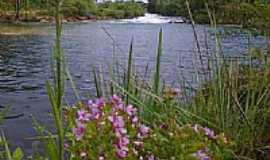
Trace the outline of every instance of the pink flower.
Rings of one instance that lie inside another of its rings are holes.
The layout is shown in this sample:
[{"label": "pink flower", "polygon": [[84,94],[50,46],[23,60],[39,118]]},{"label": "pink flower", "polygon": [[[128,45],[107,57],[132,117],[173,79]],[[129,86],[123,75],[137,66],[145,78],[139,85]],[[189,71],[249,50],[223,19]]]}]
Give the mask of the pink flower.
[{"label": "pink flower", "polygon": [[152,153],[149,157],[148,155],[148,160],[155,160],[155,158],[153,154]]},{"label": "pink flower", "polygon": [[115,131],[116,138],[117,136],[118,138],[126,134],[127,134],[127,130],[124,128],[117,128],[113,131]]},{"label": "pink flower", "polygon": [[99,119],[100,118],[102,113],[98,107],[94,105],[93,107],[92,105],[91,112],[91,118],[92,120],[97,119]]},{"label": "pink flower", "polygon": [[118,140],[118,145],[120,146],[124,146],[128,145],[130,141],[129,140],[126,136],[122,136],[124,137],[120,137]]},{"label": "pink flower", "polygon": [[143,136],[147,135],[149,133],[150,129],[151,128],[147,127],[143,124],[142,124],[139,129],[139,133]]},{"label": "pink flower", "polygon": [[89,121],[90,119],[90,114],[88,113],[84,110],[79,110],[78,112],[77,110],[78,120],[81,121]]},{"label": "pink flower", "polygon": [[199,159],[200,160],[210,160],[210,157],[206,154],[204,149],[200,149],[202,150],[199,150],[195,153],[195,157]]},{"label": "pink flower", "polygon": [[113,115],[115,116],[109,116],[108,118],[110,122],[112,122],[114,129],[117,128],[123,128],[124,126],[124,122],[125,124],[123,117],[121,116],[117,116]]},{"label": "pink flower", "polygon": [[137,114],[137,108],[135,108],[131,105],[128,105],[126,108],[126,113],[131,117]]},{"label": "pink flower", "polygon": [[100,98],[95,101],[95,102],[97,106],[101,109],[105,106],[105,102],[103,98]]},{"label": "pink flower", "polygon": [[210,138],[215,139],[216,138],[215,135],[214,131],[206,127],[204,129],[205,135],[209,137]]},{"label": "pink flower", "polygon": [[98,99],[94,102],[91,100],[88,101],[88,107],[91,113],[90,118],[92,120],[99,119],[102,115],[103,110],[102,112],[102,110],[105,105],[105,104],[104,100],[100,98],[101,99]]},{"label": "pink flower", "polygon": [[118,158],[122,158],[120,159],[127,157],[128,153],[128,148],[126,147],[120,147],[122,148],[118,147],[116,149],[116,156],[117,154]]},{"label": "pink flower", "polygon": [[133,124],[134,124],[138,123],[139,119],[137,116],[132,117],[132,120],[131,120]]},{"label": "pink flower", "polygon": [[68,150],[70,146],[69,145],[68,143],[64,143],[64,149],[67,150]]},{"label": "pink flower", "polygon": [[89,100],[88,103],[88,107],[91,108],[91,107],[94,103],[93,100]]},{"label": "pink flower", "polygon": [[83,137],[85,133],[85,128],[84,124],[83,124],[80,122],[78,120],[75,128],[73,128],[73,133],[75,136],[77,141],[81,140],[82,136]]},{"label": "pink flower", "polygon": [[125,107],[122,100],[119,96],[115,95],[113,95],[110,100],[111,105],[112,103],[113,109],[120,110],[124,110]]}]

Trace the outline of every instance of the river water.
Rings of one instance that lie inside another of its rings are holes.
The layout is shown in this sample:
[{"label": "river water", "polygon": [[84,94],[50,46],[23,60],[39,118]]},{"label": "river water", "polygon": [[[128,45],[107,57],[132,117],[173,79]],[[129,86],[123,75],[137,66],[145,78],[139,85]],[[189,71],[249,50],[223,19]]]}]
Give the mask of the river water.
[{"label": "river water", "polygon": [[[158,32],[162,28],[164,33],[163,42],[163,54],[161,63],[162,77],[169,84],[176,85],[178,76],[185,77],[188,81],[193,79],[194,67],[194,54],[196,47],[192,29],[189,24],[170,24],[167,17],[161,17],[154,15],[148,15],[137,19],[79,23],[65,24],[63,30],[63,36],[62,41],[63,47],[71,73],[82,95],[93,93],[94,89],[92,84],[93,78],[90,73],[91,73],[93,66],[101,66],[105,67],[105,73],[107,65],[112,63],[113,55],[124,65],[127,60],[129,45],[133,37],[134,40],[134,63],[138,72],[142,72],[147,65],[152,70],[155,63]],[[36,33],[16,35],[12,34],[0,35],[0,106],[10,106],[10,114],[24,113],[22,117],[15,119],[6,120],[2,127],[6,133],[7,137],[11,139],[14,144],[23,148],[29,153],[33,143],[25,138],[35,135],[32,125],[32,116],[36,117],[43,124],[51,124],[50,115],[49,116],[50,107],[44,87],[45,80],[51,79],[51,55],[54,39],[54,27],[44,24],[44,25],[39,24],[31,27],[43,34]],[[221,40],[224,54],[232,56],[240,56],[247,50],[249,46],[266,46],[266,38],[260,36],[248,38],[248,34],[234,27],[228,27],[222,26],[217,29],[223,34]],[[205,41],[207,38],[209,50],[214,50],[215,42],[213,34],[213,29],[203,25],[196,26],[196,28],[202,51],[206,50]],[[72,104],[72,96],[69,96],[71,102]]]}]

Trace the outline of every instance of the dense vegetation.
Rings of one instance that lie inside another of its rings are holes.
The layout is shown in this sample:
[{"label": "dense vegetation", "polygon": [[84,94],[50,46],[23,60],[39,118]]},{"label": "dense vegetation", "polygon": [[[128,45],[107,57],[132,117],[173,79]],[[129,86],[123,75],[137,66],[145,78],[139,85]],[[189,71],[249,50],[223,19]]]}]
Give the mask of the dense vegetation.
[{"label": "dense vegetation", "polygon": [[[54,80],[46,82],[46,87],[51,106],[56,129],[52,132],[36,122],[35,128],[40,137],[32,138],[44,142],[44,149],[41,153],[37,152],[27,158],[19,148],[11,152],[3,132],[0,136],[0,143],[1,147],[0,158],[10,160],[20,160],[25,159],[42,160],[48,159],[55,160],[79,160],[83,159],[96,160],[102,160],[107,159],[111,160],[124,159],[129,160],[140,159],[153,160],[172,159],[208,160],[213,159],[222,160],[239,159],[237,160],[255,159],[266,160],[270,158],[270,152],[269,148],[270,140],[269,132],[270,112],[270,47],[263,50],[257,49],[250,49],[246,58],[236,58],[232,61],[225,58],[221,51],[219,41],[219,36],[216,32],[217,51],[209,54],[211,58],[206,60],[200,59],[198,63],[194,64],[196,81],[195,83],[202,84],[199,88],[192,87],[184,78],[179,84],[179,88],[173,88],[162,83],[160,70],[161,66],[163,34],[162,29],[159,34],[156,61],[152,81],[145,81],[145,77],[141,77],[134,71],[133,50],[133,43],[131,42],[127,66],[121,71],[114,61],[110,67],[110,81],[104,81],[103,74],[94,68],[92,76],[96,90],[97,99],[85,101],[81,100],[65,62],[64,55],[61,45],[61,26],[60,2],[56,0],[55,10],[56,32],[56,38],[53,52],[52,69]],[[75,96],[79,101],[75,104],[64,108],[65,84],[68,79],[71,83]],[[198,52],[194,52],[194,58],[199,59],[202,55],[198,44]],[[112,9],[124,7],[118,4]],[[105,10],[110,10],[108,6],[104,5]],[[195,93],[190,96],[190,92]],[[81,14],[89,14],[84,12]]]},{"label": "dense vegetation", "polygon": [[[256,0],[224,0],[205,0],[207,1],[199,0],[189,0],[190,7],[193,14],[194,18],[197,23],[209,23],[209,17],[208,10],[212,14],[211,16],[215,18],[218,24],[240,24],[244,26],[258,27],[263,28],[268,28],[270,21],[270,1],[264,0],[266,1]],[[174,16],[180,16],[189,17],[186,4],[186,0],[150,0],[149,11],[155,13],[159,13],[163,15]]]},{"label": "dense vegetation", "polygon": [[[112,3],[108,2],[103,4],[97,4],[92,0],[64,0],[62,6],[61,11],[64,17],[75,17],[82,16],[78,19],[88,19],[84,17],[88,17],[90,19],[98,19],[117,18],[115,19],[122,18],[131,18],[144,15],[145,9],[143,5],[133,2],[122,2]],[[40,19],[46,20],[50,20],[54,14],[54,10],[55,2],[51,0],[16,0],[12,1],[8,0],[0,0],[0,19],[14,21],[12,20],[31,21],[40,21]]]}]

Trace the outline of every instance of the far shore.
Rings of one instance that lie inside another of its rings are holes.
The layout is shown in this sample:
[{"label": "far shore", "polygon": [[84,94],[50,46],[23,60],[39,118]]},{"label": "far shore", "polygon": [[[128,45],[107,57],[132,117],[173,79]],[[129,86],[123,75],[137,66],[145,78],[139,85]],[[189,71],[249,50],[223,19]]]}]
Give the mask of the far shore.
[{"label": "far shore", "polygon": [[[19,20],[15,20],[14,16],[13,15],[9,15],[1,16],[0,14],[0,23],[7,23],[16,24],[32,22],[32,23],[35,22],[52,23],[54,23],[54,17],[52,16],[37,16],[29,18],[20,18]],[[63,17],[63,21],[64,23],[69,22],[73,22],[90,21],[107,20],[111,20],[116,18],[110,17],[106,17],[94,16],[88,15],[90,16],[81,16],[77,15],[79,16],[67,16]],[[129,18],[137,18],[135,17],[126,17]]]}]

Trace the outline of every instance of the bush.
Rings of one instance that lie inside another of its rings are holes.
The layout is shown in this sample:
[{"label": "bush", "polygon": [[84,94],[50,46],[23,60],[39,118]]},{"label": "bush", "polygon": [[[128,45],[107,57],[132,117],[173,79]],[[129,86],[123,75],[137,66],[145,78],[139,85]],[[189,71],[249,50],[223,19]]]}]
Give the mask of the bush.
[{"label": "bush", "polygon": [[97,8],[93,1],[85,0],[66,0],[68,1],[64,1],[63,7],[62,11],[63,11],[64,16],[77,16],[75,15],[83,16],[87,16],[96,14],[97,10]]},{"label": "bush", "polygon": [[145,139],[147,139],[150,133],[150,128],[145,126],[138,116],[138,109],[131,105],[125,106],[120,97],[115,95],[111,97],[110,101],[106,102],[102,99],[98,99],[95,101],[89,101],[85,104],[81,103],[77,104],[74,108],[67,109],[65,113],[67,122],[72,130],[72,133],[69,140],[66,144],[66,149],[73,159],[86,159],[90,160],[103,159],[131,159],[150,156],[145,151],[143,146]]},{"label": "bush", "polygon": [[223,134],[217,135],[211,129],[197,125],[192,126],[190,125],[180,126],[175,123],[164,123],[160,125],[156,125],[152,124],[151,129],[143,124],[137,109],[131,105],[125,106],[120,97],[113,95],[108,103],[102,99],[98,99],[95,101],[89,101],[86,103],[78,103],[75,107],[66,109],[65,113],[66,121],[69,127],[72,131],[66,144],[66,149],[74,159],[110,159],[144,159],[146,158],[150,160],[159,159],[201,159],[205,158],[212,159],[226,159],[231,158],[230,149],[233,145]]},{"label": "bush", "polygon": [[[270,97],[270,88],[269,51],[261,51],[256,49],[252,49],[248,65],[247,63],[243,64],[227,63],[225,62],[218,68],[213,80],[209,82],[198,91],[193,104],[189,108],[193,113],[208,121],[208,123],[215,124],[218,129],[225,134],[236,143],[235,153],[238,155],[251,158],[251,159],[261,157],[258,159],[265,159],[263,157],[267,157],[268,152],[266,146],[268,146],[270,141],[270,137],[266,135],[270,132],[269,124],[270,120],[269,112],[270,104],[269,105]],[[244,58],[241,62],[245,62]]]},{"label": "bush", "polygon": [[113,3],[109,2],[107,3],[101,4],[99,7],[99,15],[107,16],[110,17],[118,19],[125,18],[131,18],[135,17],[142,16],[144,15],[145,11],[142,5],[138,4],[139,3],[129,2],[119,2]]}]

